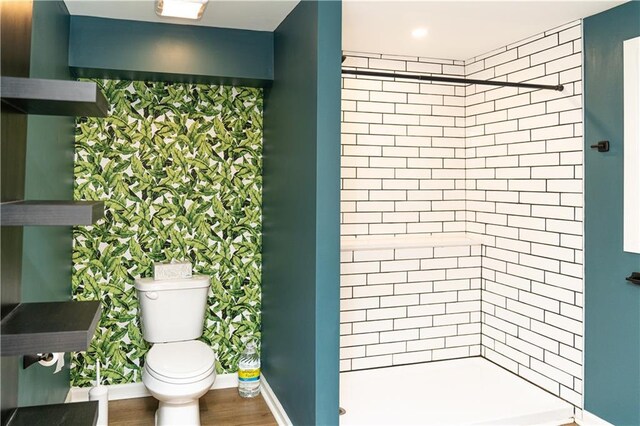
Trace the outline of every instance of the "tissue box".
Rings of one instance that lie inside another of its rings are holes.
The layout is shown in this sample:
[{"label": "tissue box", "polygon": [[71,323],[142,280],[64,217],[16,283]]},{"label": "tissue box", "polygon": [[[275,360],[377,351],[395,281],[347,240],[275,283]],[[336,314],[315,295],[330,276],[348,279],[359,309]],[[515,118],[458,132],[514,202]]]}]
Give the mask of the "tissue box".
[{"label": "tissue box", "polygon": [[190,262],[171,262],[169,263],[154,263],[154,280],[166,280],[171,279],[190,278],[192,275],[192,266]]}]

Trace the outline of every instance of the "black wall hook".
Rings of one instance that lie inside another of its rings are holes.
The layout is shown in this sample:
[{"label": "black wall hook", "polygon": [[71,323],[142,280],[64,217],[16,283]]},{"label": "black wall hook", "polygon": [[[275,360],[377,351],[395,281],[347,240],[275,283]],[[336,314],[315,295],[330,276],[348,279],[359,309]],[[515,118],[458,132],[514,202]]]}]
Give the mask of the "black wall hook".
[{"label": "black wall hook", "polygon": [[590,148],[599,150],[597,151],[599,152],[608,152],[610,147],[610,145],[609,141],[600,141],[596,144],[594,144],[590,146]]}]

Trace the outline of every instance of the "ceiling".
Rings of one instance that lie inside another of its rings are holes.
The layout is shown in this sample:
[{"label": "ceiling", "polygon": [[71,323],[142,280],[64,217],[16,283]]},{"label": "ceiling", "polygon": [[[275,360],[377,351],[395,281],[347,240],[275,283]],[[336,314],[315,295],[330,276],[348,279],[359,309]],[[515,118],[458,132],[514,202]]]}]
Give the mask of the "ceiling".
[{"label": "ceiling", "polygon": [[[465,60],[575,20],[589,16],[620,4],[625,1],[603,1],[559,0],[537,1],[515,0],[506,1],[458,0],[441,1],[343,0],[343,50],[351,51]],[[155,13],[154,0],[64,0],[71,14],[121,19],[267,31],[274,31],[300,0],[210,0],[202,20],[196,21],[158,17]],[[417,28],[427,28],[428,35],[420,39],[412,38],[411,31]]]},{"label": "ceiling", "polygon": [[153,22],[158,22],[251,30],[262,31],[274,31],[297,4],[300,0],[210,0],[203,16],[200,20],[190,20],[160,17],[155,14],[155,0],[64,0],[71,15],[80,15]]},{"label": "ceiling", "polygon": [[[347,51],[379,53],[437,58],[465,60],[535,35],[547,30],[602,11],[623,3],[624,1],[449,1],[370,1],[347,0],[343,6],[343,49]],[[423,39],[415,39],[410,33],[416,28],[426,28],[428,33]]]}]

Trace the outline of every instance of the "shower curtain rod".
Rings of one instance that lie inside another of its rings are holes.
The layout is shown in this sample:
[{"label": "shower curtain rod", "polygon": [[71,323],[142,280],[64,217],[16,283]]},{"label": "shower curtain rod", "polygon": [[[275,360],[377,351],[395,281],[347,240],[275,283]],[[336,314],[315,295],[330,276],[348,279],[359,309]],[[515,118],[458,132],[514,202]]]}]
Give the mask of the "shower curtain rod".
[{"label": "shower curtain rod", "polygon": [[357,70],[347,69],[342,69],[342,74],[356,75],[378,77],[384,77],[410,79],[425,81],[449,82],[456,83],[473,84],[499,86],[519,87],[523,88],[540,89],[563,91],[564,86],[560,84],[558,85],[547,85],[499,81],[480,80],[452,77],[434,76],[411,74],[405,74],[385,72]]}]

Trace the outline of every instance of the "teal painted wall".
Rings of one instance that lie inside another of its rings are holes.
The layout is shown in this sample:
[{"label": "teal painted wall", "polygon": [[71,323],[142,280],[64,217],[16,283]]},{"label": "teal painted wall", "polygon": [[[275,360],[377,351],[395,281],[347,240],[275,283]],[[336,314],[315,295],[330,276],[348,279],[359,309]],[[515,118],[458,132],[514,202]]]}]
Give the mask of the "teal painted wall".
[{"label": "teal painted wall", "polygon": [[342,5],[341,1],[322,1],[318,3],[317,74],[317,121],[316,216],[316,400],[316,424],[323,425],[338,424],[336,408],[339,404],[339,304],[340,225],[339,220],[340,188],[341,87]]},{"label": "teal painted wall", "polygon": [[275,75],[273,86],[265,90],[263,218],[263,283],[262,358],[264,374],[295,425],[338,425],[339,269],[340,58],[341,54],[341,3],[302,1],[275,31],[274,57]]},{"label": "teal painted wall", "polygon": [[[585,363],[584,396],[586,410],[616,425],[640,425],[640,289],[624,280],[631,272],[640,270],[640,255],[622,252],[623,229],[622,224],[623,176],[623,40],[640,36],[640,2],[632,1],[584,20],[584,55],[585,151]],[[599,153],[588,146],[600,140],[608,140],[612,143],[610,153]]]},{"label": "teal painted wall", "polygon": [[[73,199],[73,176],[74,118],[30,115],[28,119],[25,188],[25,199]],[[71,295],[71,261],[72,231],[70,227],[24,227],[23,247],[22,302],[69,300]],[[69,34],[69,15],[63,1],[34,1],[30,76],[36,78],[51,78],[67,80],[71,78],[67,63]],[[69,386],[68,353],[66,368],[54,375],[53,369],[35,365],[26,370],[19,369],[19,392],[18,401],[21,406],[64,402]]]},{"label": "teal painted wall", "polygon": [[76,75],[82,77],[149,81],[188,82],[260,87],[269,83],[273,77],[273,33],[269,32],[228,29],[111,19],[80,16],[72,16],[70,28],[69,64]]}]

